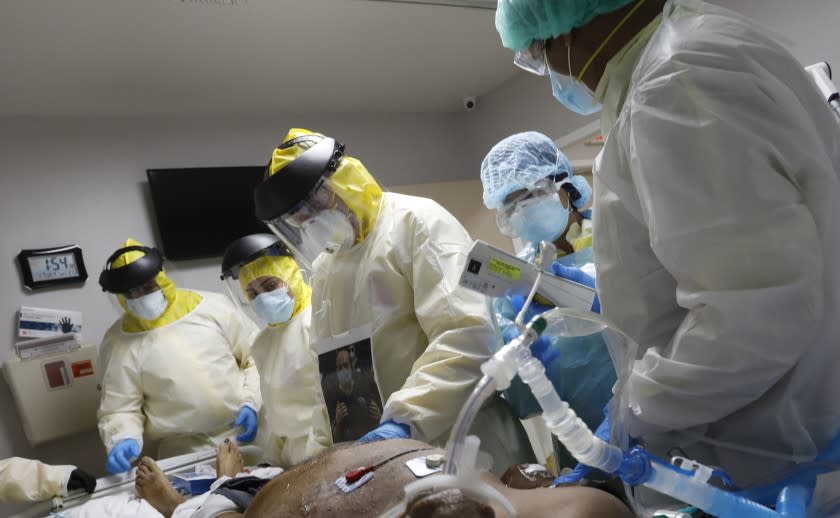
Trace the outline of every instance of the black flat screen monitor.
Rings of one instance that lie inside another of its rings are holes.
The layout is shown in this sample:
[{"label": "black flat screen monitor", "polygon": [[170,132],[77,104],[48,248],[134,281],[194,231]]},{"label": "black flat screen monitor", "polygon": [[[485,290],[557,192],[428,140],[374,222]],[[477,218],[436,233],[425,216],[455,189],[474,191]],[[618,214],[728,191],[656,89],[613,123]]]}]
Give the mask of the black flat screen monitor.
[{"label": "black flat screen monitor", "polygon": [[263,178],[266,166],[243,166],[239,167],[188,168],[174,169],[148,169],[147,176],[164,254],[167,259],[174,260],[192,259],[222,256],[228,244],[245,235],[268,232],[267,227],[255,217],[253,193],[255,187]]}]

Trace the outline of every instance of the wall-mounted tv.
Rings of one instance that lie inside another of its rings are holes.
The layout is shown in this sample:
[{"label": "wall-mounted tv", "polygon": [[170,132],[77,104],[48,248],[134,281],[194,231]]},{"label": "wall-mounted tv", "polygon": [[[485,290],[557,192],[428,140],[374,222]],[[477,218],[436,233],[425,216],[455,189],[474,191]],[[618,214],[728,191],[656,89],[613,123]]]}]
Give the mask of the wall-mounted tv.
[{"label": "wall-mounted tv", "polygon": [[255,218],[253,191],[257,184],[262,181],[266,166],[244,166],[239,167],[186,168],[176,169],[148,169],[147,175],[164,255],[169,260],[193,259],[222,256],[227,245],[238,238],[249,234],[267,232],[267,227]]}]

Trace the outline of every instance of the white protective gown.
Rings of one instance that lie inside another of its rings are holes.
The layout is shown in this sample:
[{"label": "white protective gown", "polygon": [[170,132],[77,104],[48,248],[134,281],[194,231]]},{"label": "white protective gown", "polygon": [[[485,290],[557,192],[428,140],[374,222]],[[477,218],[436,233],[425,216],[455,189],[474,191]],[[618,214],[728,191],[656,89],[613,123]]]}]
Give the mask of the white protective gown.
[{"label": "white protective gown", "polygon": [[602,313],[641,344],[640,356],[629,373],[630,431],[661,455],[670,447],[680,446],[690,458],[726,469],[738,484],[746,485],[791,461],[811,459],[839,432],[840,409],[833,395],[840,393],[840,359],[837,342],[840,331],[840,136],[837,123],[799,62],[777,43],[778,37],[729,11],[693,0],[678,0],[667,3],[662,22],[637,60],[624,102],[620,77],[604,77],[609,83],[602,121],[614,120],[595,168],[595,254]]},{"label": "white protective gown", "polygon": [[333,444],[328,414],[323,398],[318,367],[318,358],[309,341],[309,330],[311,315],[311,304],[285,324],[266,327],[257,337],[252,347],[251,353],[260,374],[260,386],[264,401],[265,425],[261,425],[258,434],[258,442],[264,446],[264,458],[280,466],[287,467],[300,463],[324,451]]},{"label": "white protective gown", "polygon": [[67,484],[71,474],[76,467],[68,465],[48,465],[36,460],[14,457],[0,460],[0,503],[9,503],[32,502],[47,500],[67,493]]},{"label": "white protective gown", "polygon": [[232,425],[240,408],[245,404],[258,411],[262,403],[259,388],[259,375],[250,354],[250,346],[257,332],[256,326],[238,312],[228,298],[216,293],[196,291],[202,298],[198,306],[186,316],[173,323],[145,332],[125,333],[120,318],[106,333],[100,349],[101,363],[106,368],[102,383],[102,395],[98,414],[100,434],[108,452],[121,439],[132,438],[143,444],[143,438],[154,441],[159,439],[158,458],[166,457],[215,447],[216,442],[241,432]]},{"label": "white protective gown", "polygon": [[[466,231],[452,215],[432,200],[385,192],[379,216],[372,231],[363,242],[340,254],[320,254],[313,267],[312,324],[313,343],[370,324],[372,328],[372,349],[374,373],[384,404],[383,420],[390,419],[410,425],[412,437],[438,444],[444,444],[461,408],[481,376],[479,365],[490,357],[490,344],[498,340],[485,296],[457,286],[472,241]],[[495,457],[494,469],[502,471],[514,463],[527,461],[533,457],[526,435],[505,404],[495,399],[481,411],[473,428],[481,438],[483,448]]]}]

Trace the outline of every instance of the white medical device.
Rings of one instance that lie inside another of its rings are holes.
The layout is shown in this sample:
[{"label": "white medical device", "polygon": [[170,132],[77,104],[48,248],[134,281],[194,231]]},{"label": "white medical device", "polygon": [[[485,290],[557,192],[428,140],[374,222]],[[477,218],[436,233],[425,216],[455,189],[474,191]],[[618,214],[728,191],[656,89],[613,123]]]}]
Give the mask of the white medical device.
[{"label": "white medical device", "polygon": [[11,390],[26,437],[32,446],[80,432],[97,429],[96,412],[100,401],[99,385],[101,378],[97,363],[97,347],[85,346],[70,352],[40,356],[29,359],[12,358],[3,364],[3,374]]},{"label": "white medical device", "polygon": [[832,81],[832,72],[828,62],[821,62],[805,67],[805,68],[836,115],[840,120],[840,94],[837,88]]},{"label": "white medical device", "polygon": [[[464,287],[492,297],[500,297],[512,291],[526,295],[534,284],[540,271],[539,267],[480,240],[476,240],[469,254],[459,284]],[[539,286],[538,294],[560,307],[568,307],[589,311],[595,298],[595,291],[588,287],[551,274],[543,276]]]}]

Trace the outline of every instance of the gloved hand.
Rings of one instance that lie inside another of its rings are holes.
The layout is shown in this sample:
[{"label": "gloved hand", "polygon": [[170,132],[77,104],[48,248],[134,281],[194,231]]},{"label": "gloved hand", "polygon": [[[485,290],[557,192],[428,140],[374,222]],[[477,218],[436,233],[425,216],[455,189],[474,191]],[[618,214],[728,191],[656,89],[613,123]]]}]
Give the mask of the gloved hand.
[{"label": "gloved hand", "polygon": [[[595,289],[595,279],[580,269],[566,266],[558,262],[553,262],[551,269],[554,274],[558,276],[578,283],[593,289]],[[596,292],[590,311],[600,314],[600,301]]]},{"label": "gloved hand", "polygon": [[96,478],[87,472],[77,468],[72,471],[67,484],[67,490],[70,491],[78,489],[84,489],[88,494],[92,494],[96,487]]},{"label": "gloved hand", "polygon": [[410,428],[408,425],[398,423],[392,420],[387,420],[379,425],[379,426],[358,439],[358,442],[370,442],[389,439],[410,438]]},{"label": "gloved hand", "polygon": [[[547,338],[540,336],[530,347],[531,353],[545,365],[547,366],[559,356],[559,350],[551,347],[551,343]],[[533,317],[552,308],[532,301],[526,312],[525,319],[526,323],[530,321]],[[517,315],[521,311],[526,299],[523,295],[510,295],[511,305],[514,311]],[[517,331],[510,337],[505,337],[505,344],[514,338],[520,335]],[[511,328],[515,331],[515,328]]]},{"label": "gloved hand", "polygon": [[[577,483],[593,471],[594,468],[579,462],[570,474],[562,475],[555,479],[553,485]],[[610,430],[611,426],[609,414],[609,402],[604,408],[604,419],[595,431],[595,436],[603,441],[610,442]]]},{"label": "gloved hand", "polygon": [[[551,309],[553,307],[544,305],[532,300],[532,301],[527,310],[524,319],[524,323],[528,323],[533,317]],[[524,305],[526,298],[525,296],[518,294],[511,294],[510,299],[511,305],[515,315],[518,315]]]},{"label": "gloved hand", "polygon": [[133,439],[124,439],[115,445],[108,454],[106,469],[109,473],[116,474],[122,473],[128,471],[131,467],[131,462],[140,456],[140,447],[138,442]]},{"label": "gloved hand", "polygon": [[249,442],[253,441],[256,435],[258,426],[257,413],[249,407],[244,406],[240,409],[234,424],[236,426],[240,426],[244,428],[244,432],[236,436],[236,440],[239,442]]},{"label": "gloved hand", "polygon": [[561,475],[554,479],[552,486],[555,487],[561,485],[575,484],[588,476],[593,470],[593,468],[584,464],[578,463],[573,470],[565,475]]}]

